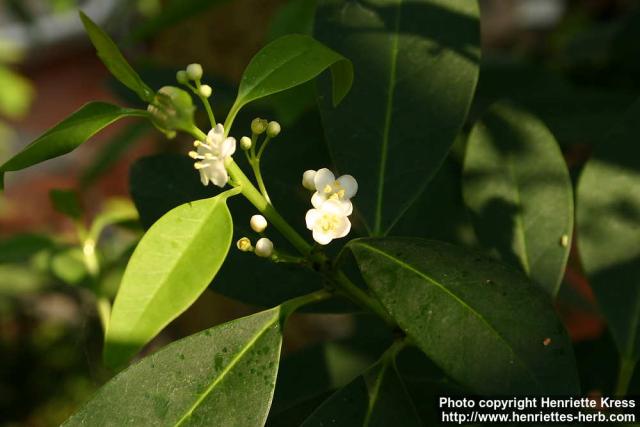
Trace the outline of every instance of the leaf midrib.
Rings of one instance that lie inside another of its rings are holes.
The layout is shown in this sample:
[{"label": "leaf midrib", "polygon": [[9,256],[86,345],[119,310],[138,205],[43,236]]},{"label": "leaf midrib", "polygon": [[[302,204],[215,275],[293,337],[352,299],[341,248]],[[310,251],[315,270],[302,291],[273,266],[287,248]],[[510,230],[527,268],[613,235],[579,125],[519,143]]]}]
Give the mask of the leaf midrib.
[{"label": "leaf midrib", "polygon": [[396,4],[396,13],[394,23],[392,43],[390,54],[390,72],[384,126],[379,169],[378,186],[373,232],[374,235],[379,235],[381,230],[384,187],[388,149],[392,118],[392,111],[395,92],[397,68],[397,59],[399,48],[399,32],[401,17],[401,9],[403,0],[399,0]]},{"label": "leaf midrib", "polygon": [[222,371],[212,382],[207,389],[202,392],[193,404],[187,411],[174,425],[174,427],[179,427],[190,418],[193,413],[215,388],[242,358],[253,346],[279,319],[278,311],[276,308],[273,318],[262,327],[242,349],[229,363]]},{"label": "leaf midrib", "polygon": [[252,86],[245,86],[245,88],[241,88],[242,93],[240,94],[239,99],[242,99],[241,104],[243,105],[257,98],[249,96],[259,85],[267,79],[273,74],[285,65],[306,54],[309,50],[307,45],[304,50],[295,54],[295,55],[288,57],[261,77],[255,80]]},{"label": "leaf midrib", "polygon": [[356,244],[364,247],[387,258],[433,284],[444,292],[484,323],[488,328],[506,347],[524,369],[530,377],[538,386],[541,390],[545,390],[528,366],[519,355],[514,350],[506,339],[477,311],[443,285],[436,280],[430,277],[411,265],[403,261],[398,259],[387,253],[379,249],[362,242],[357,242]]}]

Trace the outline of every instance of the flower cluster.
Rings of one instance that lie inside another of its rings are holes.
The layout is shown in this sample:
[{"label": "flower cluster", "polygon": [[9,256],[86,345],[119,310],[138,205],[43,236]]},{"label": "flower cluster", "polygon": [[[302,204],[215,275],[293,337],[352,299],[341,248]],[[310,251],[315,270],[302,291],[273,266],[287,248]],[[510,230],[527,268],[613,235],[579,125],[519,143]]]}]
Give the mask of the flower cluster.
[{"label": "flower cluster", "polygon": [[314,240],[321,245],[326,245],[334,239],[341,238],[347,235],[351,228],[351,223],[348,217],[353,211],[353,206],[350,199],[355,196],[358,188],[357,181],[350,175],[344,175],[336,179],[333,173],[328,168],[323,168],[317,171],[309,170],[304,173],[302,183],[305,188],[314,192],[311,201],[313,208],[308,211],[305,217],[307,228],[312,231]]},{"label": "flower cluster", "polygon": [[217,124],[208,134],[205,141],[195,141],[194,144],[197,150],[189,153],[190,157],[196,160],[194,166],[200,173],[201,182],[206,186],[210,182],[219,187],[223,187],[227,184],[229,177],[225,165],[225,160],[235,153],[236,147],[236,141],[234,137],[224,137],[224,128],[222,124]]}]

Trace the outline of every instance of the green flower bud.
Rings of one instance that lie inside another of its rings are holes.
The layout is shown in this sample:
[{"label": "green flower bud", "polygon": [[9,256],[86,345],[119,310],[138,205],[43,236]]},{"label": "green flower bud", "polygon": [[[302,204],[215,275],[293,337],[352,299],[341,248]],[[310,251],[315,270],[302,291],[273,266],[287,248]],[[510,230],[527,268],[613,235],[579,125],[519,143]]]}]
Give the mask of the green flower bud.
[{"label": "green flower bud", "polygon": [[152,102],[147,109],[152,116],[151,120],[154,125],[169,136],[179,130],[190,131],[194,125],[194,116],[195,108],[191,96],[185,91],[179,88],[171,86],[164,86],[156,94]]},{"label": "green flower bud", "polygon": [[246,136],[244,136],[240,139],[240,143],[241,149],[242,149],[246,151],[250,149],[252,145],[252,142],[250,138]]},{"label": "green flower bud", "polygon": [[267,124],[268,124],[267,120],[257,118],[252,121],[251,126],[252,133],[259,135],[265,132],[267,128]]},{"label": "green flower bud", "polygon": [[270,138],[276,137],[280,132],[281,131],[281,127],[279,123],[275,121],[270,121],[272,122],[269,122],[266,130],[267,134]]},{"label": "green flower bud", "polygon": [[185,70],[181,70],[177,72],[176,77],[178,83],[183,84],[187,84],[189,79],[186,71]]},{"label": "green flower bud", "polygon": [[202,77],[203,73],[203,69],[201,65],[197,63],[192,63],[194,64],[189,64],[186,69],[186,72],[189,79],[194,80],[200,80]]}]

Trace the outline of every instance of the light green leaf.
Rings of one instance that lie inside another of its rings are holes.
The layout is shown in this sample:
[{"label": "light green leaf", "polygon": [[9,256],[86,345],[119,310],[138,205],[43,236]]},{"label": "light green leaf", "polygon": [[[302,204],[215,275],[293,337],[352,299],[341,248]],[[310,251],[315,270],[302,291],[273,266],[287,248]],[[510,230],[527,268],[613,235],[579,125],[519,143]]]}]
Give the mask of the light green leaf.
[{"label": "light green leaf", "polygon": [[54,189],[49,192],[49,196],[53,206],[56,211],[65,215],[73,219],[79,219],[82,215],[83,210],[80,204],[79,196],[76,191],[70,190]]},{"label": "light green leaf", "polygon": [[412,341],[449,376],[477,393],[492,395],[536,395],[545,394],[574,395],[579,392],[577,373],[570,340],[555,313],[548,296],[519,272],[486,257],[452,245],[428,240],[396,238],[357,239],[349,243],[365,280],[375,295]]},{"label": "light green leaf", "polygon": [[153,98],[154,92],[145,84],[137,73],[128,63],[116,45],[110,37],[86,15],[80,10],[80,16],[84,26],[101,60],[113,76],[117,78],[120,82],[136,93],[144,102],[150,102]]},{"label": "light green leaf", "polygon": [[278,366],[282,339],[280,321],[281,315],[279,307],[220,325],[171,344],[121,373],[100,389],[94,398],[66,422],[64,426],[172,426],[213,426],[262,427],[266,419],[273,393]]},{"label": "light green leaf", "polygon": [[383,427],[392,425],[406,427],[418,427],[422,425],[415,408],[398,373],[392,360],[384,359],[349,384],[335,393],[309,416],[301,427],[321,427],[330,425],[337,427],[353,427],[357,426],[372,427]]},{"label": "light green leaf", "polygon": [[35,96],[35,91],[31,83],[24,77],[16,73],[4,66],[0,65],[0,112],[3,115],[13,119],[18,119],[26,115],[30,107]]},{"label": "light green leaf", "polygon": [[496,251],[504,261],[520,268],[536,283],[554,297],[558,292],[568,258],[573,227],[573,196],[571,180],[563,156],[555,139],[545,125],[533,116],[504,103],[494,105],[474,127],[469,137],[464,167],[463,191],[465,202],[471,211],[476,233],[483,245]]},{"label": "light green leaf", "polygon": [[294,34],[281,37],[267,45],[255,55],[245,70],[240,83],[237,99],[231,109],[225,123],[225,130],[229,128],[239,110],[250,102],[298,86],[315,78],[325,70],[330,68],[332,76],[332,95],[333,105],[337,105],[349,91],[353,80],[353,68],[351,62],[342,56],[310,37],[305,35]]},{"label": "light green leaf", "polygon": [[119,290],[114,303],[111,319],[106,332],[104,356],[107,364],[115,366],[122,364],[195,301],[206,288],[219,270],[227,255],[233,232],[232,219],[225,201],[231,193],[227,192],[214,197],[184,204],[168,212],[149,229],[136,248],[128,264]]},{"label": "light green leaf", "polygon": [[104,128],[122,118],[135,116],[144,117],[148,114],[141,110],[122,108],[111,104],[100,102],[92,102],[85,105],[71,115],[38,138],[25,148],[10,159],[0,167],[0,190],[4,189],[4,173],[8,171],[17,171],[47,160],[69,153]]},{"label": "light green leaf", "polygon": [[328,143],[339,172],[351,174],[362,183],[354,200],[357,211],[374,235],[385,235],[418,198],[445,158],[466,118],[478,78],[479,46],[480,39],[477,1],[473,0],[420,0],[416,1],[388,0],[366,1],[320,0],[316,20],[316,38],[354,62],[355,74],[353,89],[337,109],[329,104],[326,87],[321,94],[320,103]]},{"label": "light green leaf", "polygon": [[600,307],[604,315],[621,354],[627,359],[637,361],[640,356],[640,239],[640,148],[637,141],[640,130],[640,101],[637,101],[597,148],[585,167],[580,178],[577,191],[577,226],[579,253]]}]

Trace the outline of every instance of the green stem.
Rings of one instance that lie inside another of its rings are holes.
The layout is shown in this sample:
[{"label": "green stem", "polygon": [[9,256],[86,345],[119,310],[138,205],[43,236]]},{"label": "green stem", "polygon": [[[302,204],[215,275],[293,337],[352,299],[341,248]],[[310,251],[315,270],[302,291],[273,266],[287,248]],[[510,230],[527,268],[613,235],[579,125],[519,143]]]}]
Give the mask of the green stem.
[{"label": "green stem", "polygon": [[250,164],[254,173],[259,188],[261,193],[271,205],[271,201],[266,188],[261,172],[260,165],[260,160],[258,156],[250,161]]},{"label": "green stem", "polygon": [[201,81],[197,79],[195,87],[188,83],[185,85],[190,88],[195,95],[199,98],[205,108],[212,128],[213,128],[217,125],[212,108],[208,99],[200,94],[199,90],[201,86]]},{"label": "green stem", "polygon": [[623,356],[621,357],[617,383],[615,391],[615,395],[618,397],[624,397],[626,394],[635,369],[636,361],[632,359],[627,358]]},{"label": "green stem", "polygon": [[367,308],[380,317],[389,325],[396,328],[396,324],[393,319],[381,304],[367,293],[356,285],[340,270],[337,270],[331,277],[332,282],[336,284],[337,288],[337,292],[342,294],[348,297],[357,303]]},{"label": "green stem", "polygon": [[312,246],[288,224],[268,201],[255,187],[234,161],[231,158],[226,164],[229,174],[240,186],[242,194],[257,208],[259,212],[265,216],[283,236],[287,238],[296,249],[305,256],[311,252]]},{"label": "green stem", "polygon": [[281,309],[284,317],[286,317],[293,312],[305,305],[329,299],[332,295],[329,291],[323,289],[318,291],[289,300],[285,302],[281,305]]}]

